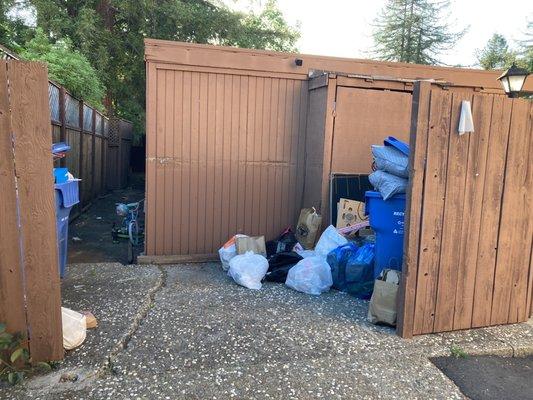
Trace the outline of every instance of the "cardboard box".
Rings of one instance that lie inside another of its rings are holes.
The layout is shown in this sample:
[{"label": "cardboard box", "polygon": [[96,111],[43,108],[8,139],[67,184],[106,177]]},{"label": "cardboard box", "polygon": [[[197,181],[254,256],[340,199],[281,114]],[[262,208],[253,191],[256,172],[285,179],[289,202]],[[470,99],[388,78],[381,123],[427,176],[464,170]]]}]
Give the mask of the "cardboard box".
[{"label": "cardboard box", "polygon": [[347,199],[341,198],[338,204],[338,210],[336,226],[337,228],[341,228],[353,225],[368,220],[368,216],[365,215],[365,203],[363,202]]}]

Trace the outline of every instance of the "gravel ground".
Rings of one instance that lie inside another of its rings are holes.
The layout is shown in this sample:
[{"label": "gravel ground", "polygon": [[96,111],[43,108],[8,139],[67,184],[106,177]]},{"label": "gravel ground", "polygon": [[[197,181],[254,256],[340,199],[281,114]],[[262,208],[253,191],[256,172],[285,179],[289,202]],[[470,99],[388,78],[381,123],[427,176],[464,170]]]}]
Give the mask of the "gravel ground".
[{"label": "gravel ground", "polygon": [[[411,340],[402,340],[390,328],[371,325],[365,320],[368,303],[334,290],[317,297],[296,292],[280,284],[266,283],[259,292],[237,286],[222,271],[218,263],[159,267],[149,266],[124,266],[117,264],[82,264],[70,266],[63,290],[65,305],[75,309],[91,309],[99,320],[100,327],[88,332],[88,340],[77,351],[69,352],[57,372],[28,380],[17,388],[0,392],[0,397],[28,399],[207,399],[247,398],[262,399],[408,399],[463,399],[463,394],[442,372],[429,361],[429,357],[449,355],[451,346],[456,346],[471,354],[497,354],[509,356],[531,352],[533,348],[533,326],[524,324],[421,336]],[[67,371],[78,375],[77,382],[58,382]]]}]

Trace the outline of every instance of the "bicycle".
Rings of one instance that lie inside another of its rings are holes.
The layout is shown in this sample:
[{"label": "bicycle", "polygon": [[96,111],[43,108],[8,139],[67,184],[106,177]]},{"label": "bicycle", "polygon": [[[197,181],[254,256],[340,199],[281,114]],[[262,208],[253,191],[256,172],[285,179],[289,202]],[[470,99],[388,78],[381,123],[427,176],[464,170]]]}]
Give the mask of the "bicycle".
[{"label": "bicycle", "polygon": [[122,221],[122,225],[116,232],[116,236],[124,238],[128,238],[128,262],[132,263],[134,259],[134,255],[133,248],[139,245],[144,234],[142,230],[139,226],[138,217],[139,211],[144,200],[144,199],[137,202],[125,204],[123,203],[116,203],[116,211],[117,215],[124,217]]}]

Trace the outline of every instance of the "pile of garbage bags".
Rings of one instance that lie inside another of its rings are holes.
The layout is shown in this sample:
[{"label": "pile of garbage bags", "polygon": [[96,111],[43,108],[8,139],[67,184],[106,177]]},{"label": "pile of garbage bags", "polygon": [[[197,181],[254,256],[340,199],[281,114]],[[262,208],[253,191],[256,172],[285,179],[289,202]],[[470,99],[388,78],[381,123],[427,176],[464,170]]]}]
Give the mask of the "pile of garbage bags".
[{"label": "pile of garbage bags", "polygon": [[[282,283],[293,289],[307,294],[318,295],[329,290],[332,286],[336,289],[347,292],[363,299],[370,298],[373,282],[372,276],[373,266],[373,245],[371,241],[358,245],[350,241],[333,226],[329,226],[321,235],[314,249],[305,249],[290,228],[285,229],[276,240],[264,243],[264,237],[250,237],[246,235],[236,235],[219,249],[219,253],[223,268],[236,283],[250,289],[261,289],[263,280]],[[309,212],[303,213],[308,218]],[[244,241],[246,246],[240,246]]]}]

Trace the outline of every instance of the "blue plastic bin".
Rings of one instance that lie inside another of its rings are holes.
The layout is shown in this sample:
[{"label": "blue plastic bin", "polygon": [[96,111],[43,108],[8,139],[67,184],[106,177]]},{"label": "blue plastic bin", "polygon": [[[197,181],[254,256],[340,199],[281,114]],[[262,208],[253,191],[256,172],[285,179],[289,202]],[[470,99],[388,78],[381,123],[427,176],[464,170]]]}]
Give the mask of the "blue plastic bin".
[{"label": "blue plastic bin", "polygon": [[369,220],[371,228],[375,231],[376,237],[375,245],[374,278],[377,278],[383,269],[392,269],[401,270],[403,258],[404,223],[405,207],[405,194],[399,194],[392,197],[385,201],[379,192],[373,191],[367,191],[365,194],[366,201],[365,214],[369,215]]},{"label": "blue plastic bin", "polygon": [[58,265],[60,277],[64,277],[67,259],[68,241],[68,235],[69,215],[72,208],[75,204],[79,203],[79,195],[78,180],[72,180],[62,183],[58,183],[54,185],[56,202],[56,224],[58,248]]}]

